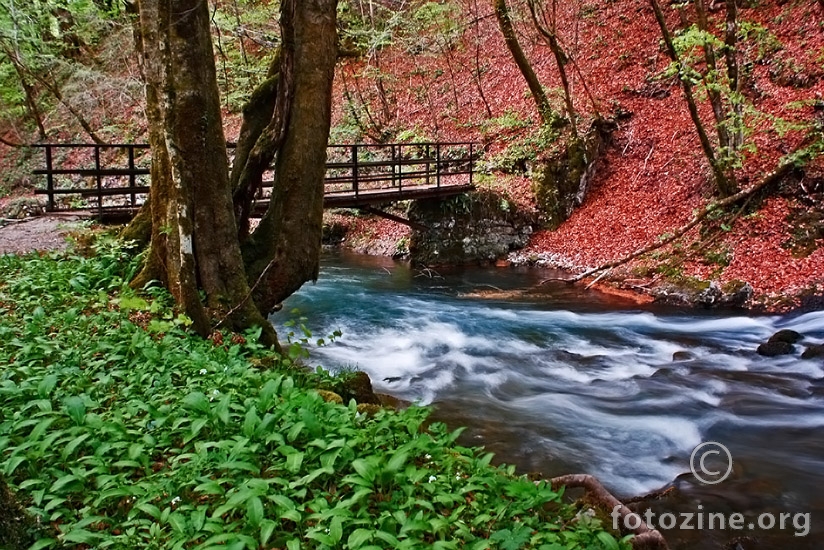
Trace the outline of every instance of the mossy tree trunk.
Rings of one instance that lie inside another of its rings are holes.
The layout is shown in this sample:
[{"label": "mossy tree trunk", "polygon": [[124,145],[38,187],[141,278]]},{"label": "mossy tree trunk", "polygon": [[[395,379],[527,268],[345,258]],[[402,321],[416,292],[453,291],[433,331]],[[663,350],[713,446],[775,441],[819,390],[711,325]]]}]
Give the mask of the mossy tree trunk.
[{"label": "mossy tree trunk", "polygon": [[[268,210],[243,248],[249,280],[254,282],[254,301],[262,311],[270,311],[309,280],[315,280],[318,276],[322,231],[323,193],[327,143],[331,125],[332,85],[337,54],[336,9],[337,0],[283,0],[281,7],[281,24],[283,32],[283,45],[274,121],[278,121],[278,111],[282,105],[289,106],[283,117],[283,135],[279,142],[275,164],[274,185]],[[262,135],[271,132],[269,127]]]},{"label": "mossy tree trunk", "polygon": [[[275,332],[251,301],[238,241],[228,177],[228,164],[210,32],[208,5],[200,0],[141,0],[140,5],[140,23],[144,55],[149,137],[152,155],[150,206],[152,221],[151,242],[146,264],[134,283],[139,286],[151,280],[159,280],[170,290],[179,305],[192,320],[194,329],[204,337],[212,332],[212,318],[217,315],[228,315],[233,328],[240,329],[255,325],[263,327],[266,341],[276,344]],[[201,300],[200,291],[205,294],[205,302]]]},{"label": "mossy tree trunk", "polygon": [[[235,152],[235,156],[230,179],[239,239],[243,243],[249,235],[250,223],[255,196],[262,187],[264,173],[272,162],[278,146],[277,139],[282,135],[282,123],[278,122],[282,116],[282,112],[276,114],[277,94],[280,71],[281,56],[279,50],[270,64],[267,77],[253,92],[249,100],[243,109],[243,119]],[[273,130],[267,132],[268,127]]]}]

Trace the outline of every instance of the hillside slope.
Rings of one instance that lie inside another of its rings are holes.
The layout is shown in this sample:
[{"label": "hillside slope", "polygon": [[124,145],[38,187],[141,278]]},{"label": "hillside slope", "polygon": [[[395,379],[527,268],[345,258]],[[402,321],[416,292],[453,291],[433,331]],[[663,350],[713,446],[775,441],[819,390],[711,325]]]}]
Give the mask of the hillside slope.
[{"label": "hillside slope", "polygon": [[[579,126],[585,128],[594,110],[589,93],[600,113],[632,113],[621,119],[584,204],[556,231],[537,231],[523,256],[570,268],[592,267],[627,254],[684,225],[712,196],[711,176],[677,80],[662,76],[670,62],[661,45],[660,33],[647,1],[634,0],[626,2],[569,2],[558,8],[558,34],[578,66],[570,72],[577,111],[585,116]],[[467,0],[452,6],[457,25],[432,24],[427,35],[398,40],[392,48],[376,52],[366,61],[351,62],[342,66],[337,83],[338,128],[352,125],[359,114],[360,129],[391,134],[401,128],[427,138],[484,141],[490,168],[528,167],[542,152],[534,148],[538,115],[523,79],[506,48],[490,5]],[[824,184],[820,164],[801,173],[768,198],[758,196],[737,216],[705,224],[692,232],[663,258],[652,258],[624,272],[625,277],[657,276],[748,281],[760,298],[775,294],[816,293],[824,266],[821,194]],[[784,132],[784,125],[820,118],[824,59],[824,31],[821,9],[815,2],[768,2],[739,10],[739,19],[752,38],[741,48],[748,74],[743,92],[758,113],[749,117],[751,147],[739,172],[743,187],[755,183],[801,142],[802,131]],[[522,44],[556,108],[561,108],[560,84],[551,50],[540,39],[519,2],[510,2]],[[528,194],[528,174],[492,172],[493,186],[503,181],[519,199]],[[667,9],[670,28],[683,29],[696,21],[692,8]],[[705,122],[711,130],[709,105],[704,100],[700,105]],[[711,13],[713,24],[722,25],[724,7]]]}]

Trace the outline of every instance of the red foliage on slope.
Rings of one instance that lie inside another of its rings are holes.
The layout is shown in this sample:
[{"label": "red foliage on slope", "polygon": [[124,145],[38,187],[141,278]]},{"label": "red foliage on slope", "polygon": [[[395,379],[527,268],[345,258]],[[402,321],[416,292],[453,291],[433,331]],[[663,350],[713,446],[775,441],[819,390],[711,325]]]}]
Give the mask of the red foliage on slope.
[{"label": "red foliage on slope", "polygon": [[[684,224],[714,194],[710,174],[677,81],[658,79],[670,61],[659,47],[660,36],[648,3],[642,0],[612,3],[604,0],[586,3],[574,1],[563,3],[558,15],[560,38],[576,60],[581,73],[568,64],[578,111],[591,114],[593,106],[582,86],[583,76],[602,113],[626,110],[633,116],[622,122],[585,202],[557,232],[537,231],[527,251],[548,251],[577,266],[591,266],[626,255]],[[472,139],[486,142],[491,157],[505,149],[514,136],[525,134],[538,118],[524,82],[505,48],[489,4],[462,0],[462,37],[408,49],[401,45],[379,52],[379,69],[384,76],[380,87],[374,78],[362,78],[366,63],[350,62],[341,67],[337,82],[336,123],[345,121],[347,97],[369,104],[374,120],[383,123],[387,130],[412,129],[431,138],[445,140]],[[740,18],[766,28],[757,46],[765,51],[748,51],[751,65],[745,93],[756,109],[766,115],[756,120],[753,134],[748,138],[756,150],[747,154],[739,178],[743,187],[756,182],[801,142],[802,134],[795,130],[781,135],[778,120],[809,121],[815,115],[810,101],[823,95],[821,58],[824,54],[824,31],[819,24],[821,8],[813,1],[789,3],[766,1],[740,12]],[[754,218],[739,217],[731,230],[715,237],[713,246],[726,251],[730,263],[720,274],[720,280],[742,279],[751,283],[758,293],[793,292],[820,281],[824,268],[824,254],[820,249],[805,258],[795,258],[782,247],[792,229],[787,222],[788,198],[771,198]],[[561,108],[560,86],[553,57],[527,20],[518,24],[521,42],[556,107]],[[685,275],[707,276],[718,267],[693,259],[683,263]],[[681,16],[673,9],[668,11],[670,28],[681,28],[695,19],[688,9]],[[708,131],[712,132],[711,111],[705,101],[699,106]],[[786,79],[809,77],[804,87],[787,85]],[[724,18],[723,8],[712,15],[717,24]],[[494,117],[505,117],[490,125],[486,103]],[[528,121],[525,128],[512,128],[513,121]],[[686,244],[697,237],[697,231],[687,235]]]}]

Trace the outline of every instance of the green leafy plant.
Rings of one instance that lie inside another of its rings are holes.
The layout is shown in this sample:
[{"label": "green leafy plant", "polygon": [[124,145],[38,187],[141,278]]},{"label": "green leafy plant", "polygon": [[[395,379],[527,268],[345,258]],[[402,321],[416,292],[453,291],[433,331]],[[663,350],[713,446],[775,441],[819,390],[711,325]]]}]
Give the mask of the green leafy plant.
[{"label": "green leafy plant", "polygon": [[[329,374],[299,370],[291,360],[260,349],[254,333],[200,339],[186,332],[186,320],[173,312],[171,297],[153,286],[140,296],[126,286],[139,262],[114,242],[101,238],[94,246],[95,256],[0,256],[0,456],[0,471],[34,516],[51,529],[32,548],[326,548],[492,548],[518,541],[520,547],[555,549],[629,548],[604,531],[596,520],[581,521],[546,482],[536,483],[516,475],[513,467],[491,467],[492,454],[456,445],[458,434],[437,423],[427,426],[427,409],[416,407],[367,415],[359,412],[354,401],[346,405],[325,402],[314,388]],[[311,337],[297,319],[294,327],[298,343]]]}]

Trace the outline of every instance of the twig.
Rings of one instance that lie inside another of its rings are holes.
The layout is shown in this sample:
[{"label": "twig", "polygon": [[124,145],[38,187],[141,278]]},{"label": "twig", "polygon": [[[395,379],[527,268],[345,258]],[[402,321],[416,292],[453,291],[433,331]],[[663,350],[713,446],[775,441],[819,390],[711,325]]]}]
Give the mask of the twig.
[{"label": "twig", "polygon": [[245,304],[259,285],[268,271],[275,263],[275,259],[272,259],[267,265],[247,294],[238,304],[231,309],[221,318],[217,321],[212,330],[213,330],[219,327]]},{"label": "twig", "polygon": [[646,172],[647,164],[653,153],[655,148],[655,144],[654,141],[651,147],[651,148],[644,161],[644,164],[642,170],[644,172]]},{"label": "twig", "polygon": [[31,218],[16,219],[14,218],[0,218],[0,228],[5,227],[3,226],[19,223],[24,223],[31,220]]},{"label": "twig", "polygon": [[634,126],[630,131],[628,136],[628,140],[627,143],[622,151],[621,155],[624,156],[632,143],[634,136]]},{"label": "twig", "polygon": [[16,148],[21,148],[32,147],[34,144],[22,143],[18,143],[12,142],[0,136],[0,143],[9,147]]},{"label": "twig", "polygon": [[648,162],[652,155],[654,151],[655,147],[654,141],[650,150],[645,158],[643,168],[638,172],[633,180],[633,183],[637,182],[641,175],[646,173],[647,166]]},{"label": "twig", "polygon": [[438,272],[430,268],[426,267],[420,271],[415,277],[425,276],[429,278],[443,278]]},{"label": "twig", "polygon": [[584,288],[589,289],[596,284],[603,278],[609,274],[612,270],[611,268],[606,270],[589,284]]},{"label": "twig", "polygon": [[489,284],[480,284],[479,287],[488,287],[500,292],[505,292],[504,290],[496,286]]}]

